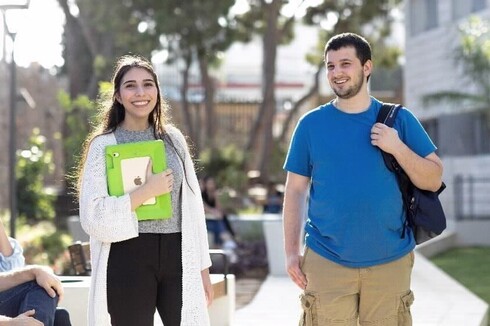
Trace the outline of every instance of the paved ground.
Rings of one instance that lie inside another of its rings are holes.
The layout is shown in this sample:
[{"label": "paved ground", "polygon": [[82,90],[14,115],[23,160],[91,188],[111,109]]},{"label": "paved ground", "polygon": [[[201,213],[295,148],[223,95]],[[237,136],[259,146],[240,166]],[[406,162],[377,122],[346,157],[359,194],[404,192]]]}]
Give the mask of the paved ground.
[{"label": "paved ground", "polygon": [[300,289],[286,277],[279,277],[269,276],[264,282],[251,303],[236,311],[233,326],[280,326],[297,325],[300,312],[298,297],[300,293]]},{"label": "paved ground", "polygon": [[[416,299],[412,309],[413,321],[413,326],[486,326],[486,323],[482,323],[482,317],[488,306],[481,300],[434,266],[419,254],[416,254],[416,261],[412,277],[412,288]],[[268,276],[251,302],[243,307],[236,310],[233,326],[290,326],[297,325],[300,308],[298,298],[300,291],[287,277]]]},{"label": "paved ground", "polygon": [[237,310],[242,308],[249,304],[254,298],[256,294],[259,290],[264,280],[256,278],[243,278],[239,279],[236,279],[235,287],[236,295],[236,301],[235,306]]}]

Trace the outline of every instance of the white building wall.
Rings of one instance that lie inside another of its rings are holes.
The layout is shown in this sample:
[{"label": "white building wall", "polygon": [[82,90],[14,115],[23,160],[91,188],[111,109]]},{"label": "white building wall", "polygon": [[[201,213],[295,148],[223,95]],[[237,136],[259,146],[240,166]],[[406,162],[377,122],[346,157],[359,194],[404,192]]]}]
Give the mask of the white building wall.
[{"label": "white building wall", "polygon": [[[411,21],[410,12],[410,5],[419,0],[405,0],[405,22],[406,20],[404,88],[405,105],[413,111],[420,120],[438,117],[443,114],[463,112],[466,108],[451,106],[446,103],[439,103],[426,108],[422,103],[422,97],[428,94],[448,90],[456,90],[470,92],[475,89],[470,80],[464,79],[453,59],[453,50],[459,43],[458,25],[468,18],[467,16],[457,20],[453,20],[453,10],[452,5],[454,1],[465,1],[469,6],[470,0],[437,0],[438,18],[438,24],[436,28],[412,36],[410,25],[416,23],[421,23]],[[466,221],[456,221],[455,179],[456,175],[480,177],[490,177],[490,155],[477,155],[476,156],[442,157],[444,164],[444,173],[443,178],[448,188],[440,195],[448,220],[448,229],[457,232],[459,245],[476,245],[489,244],[490,221],[486,220]],[[490,20],[490,0],[487,0],[487,9],[474,13],[486,20]]]},{"label": "white building wall", "polygon": [[[421,100],[424,95],[446,90],[464,90],[471,91],[472,87],[468,80],[463,80],[453,58],[453,50],[459,43],[459,36],[457,30],[458,24],[465,21],[467,17],[455,21],[452,16],[452,6],[453,0],[438,0],[438,27],[413,36],[410,32],[410,25],[418,22],[411,22],[410,7],[414,0],[407,0],[405,4],[406,38],[405,51],[406,61],[404,75],[404,87],[405,103],[421,120],[452,112],[456,109],[446,104],[438,104],[425,108]],[[476,13],[486,19],[490,19],[490,0],[487,0],[487,9]]]},{"label": "white building wall", "polygon": [[[443,179],[447,185],[447,189],[440,196],[448,221],[448,230],[455,231],[458,235],[457,239],[459,245],[490,245],[490,238],[489,234],[490,228],[490,220],[477,218],[473,220],[456,220],[456,205],[457,201],[455,197],[455,177],[459,175],[464,177],[471,176],[475,176],[478,178],[490,178],[490,155],[479,155],[481,156],[457,157],[449,157],[444,159],[444,172]],[[481,212],[487,208],[489,204],[479,201],[474,203],[475,205],[473,209],[475,213]],[[481,188],[483,193],[488,193],[489,184],[483,184]],[[464,207],[467,213],[468,207]],[[481,198],[482,193],[477,197]],[[462,194],[466,196],[469,194]]]}]

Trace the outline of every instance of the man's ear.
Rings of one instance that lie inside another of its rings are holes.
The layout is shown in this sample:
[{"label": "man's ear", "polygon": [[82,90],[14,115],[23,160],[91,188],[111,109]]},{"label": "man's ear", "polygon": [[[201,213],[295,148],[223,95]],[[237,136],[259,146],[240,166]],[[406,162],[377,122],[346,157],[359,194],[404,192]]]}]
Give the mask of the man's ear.
[{"label": "man's ear", "polygon": [[363,67],[364,75],[367,76],[371,75],[372,72],[372,68],[373,64],[371,60],[367,60],[364,65]]}]

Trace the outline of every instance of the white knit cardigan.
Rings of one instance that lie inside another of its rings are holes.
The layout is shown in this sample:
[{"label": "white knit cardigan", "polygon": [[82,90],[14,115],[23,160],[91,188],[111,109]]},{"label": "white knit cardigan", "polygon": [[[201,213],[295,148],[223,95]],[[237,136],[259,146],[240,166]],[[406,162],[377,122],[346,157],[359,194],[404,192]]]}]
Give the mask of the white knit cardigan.
[{"label": "white knit cardigan", "polygon": [[[90,235],[90,242],[92,273],[89,295],[88,326],[107,326],[111,324],[107,304],[107,285],[106,274],[111,243],[138,237],[138,223],[135,213],[131,211],[130,198],[128,194],[119,197],[109,196],[107,188],[105,156],[105,147],[117,143],[113,133],[98,136],[91,142],[82,175],[80,194],[80,218],[83,229]],[[183,279],[183,300],[181,326],[204,326],[209,325],[209,321],[204,290],[201,277],[201,271],[211,266],[203,205],[199,186],[193,163],[188,150],[184,136],[176,127],[168,126],[166,130],[176,144],[185,150],[185,169],[181,166],[185,172],[182,187],[182,257]]]}]

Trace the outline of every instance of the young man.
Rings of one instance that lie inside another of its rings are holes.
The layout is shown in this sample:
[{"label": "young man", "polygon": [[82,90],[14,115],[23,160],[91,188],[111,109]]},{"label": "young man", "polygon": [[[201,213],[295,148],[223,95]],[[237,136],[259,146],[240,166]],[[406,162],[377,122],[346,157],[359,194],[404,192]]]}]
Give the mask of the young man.
[{"label": "young man", "polygon": [[50,270],[40,266],[28,266],[8,272],[0,272],[0,325],[53,325],[56,308],[58,301],[63,295],[63,289],[61,283],[58,279]]},{"label": "young man", "polygon": [[[67,310],[56,306],[59,299],[47,297],[44,290],[33,282],[33,276],[37,276],[51,280],[55,289],[61,288],[61,284],[50,270],[44,268],[32,266],[24,268],[25,258],[23,254],[23,249],[16,239],[7,236],[3,223],[0,218],[0,315],[6,314],[10,317],[4,316],[0,316],[0,325],[19,325],[14,323],[18,319],[23,319],[26,325],[41,325],[39,320],[43,321],[45,326],[51,325],[56,326],[71,326],[69,314]],[[8,291],[3,291],[4,285],[13,280],[24,279],[27,277],[25,284],[18,284]],[[28,306],[34,307],[37,312],[24,312]],[[56,310],[53,315],[51,313],[53,302]],[[14,273],[5,273],[17,269],[19,270]],[[28,269],[33,273],[27,273]],[[34,299],[39,297],[41,300]]]},{"label": "young man", "polygon": [[[363,37],[352,33],[344,33],[331,38],[324,49],[328,81],[336,96],[334,100],[305,114],[297,124],[284,165],[287,175],[284,208],[284,227],[287,268],[290,278],[304,291],[301,300],[304,311],[300,325],[390,325],[407,326],[412,324],[410,312],[413,296],[410,287],[410,278],[413,265],[415,241],[409,228],[404,228],[405,220],[401,194],[394,174],[386,168],[380,150],[393,154],[416,186],[422,189],[436,191],[441,186],[442,162],[435,153],[436,148],[419,122],[409,110],[401,108],[393,129],[375,121],[382,103],[369,94],[367,84],[373,67],[370,45]],[[305,252],[300,254],[300,235],[304,216],[308,217],[305,226]]]}]

